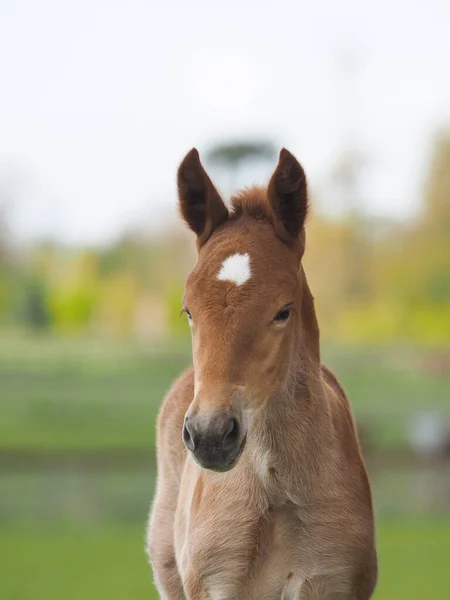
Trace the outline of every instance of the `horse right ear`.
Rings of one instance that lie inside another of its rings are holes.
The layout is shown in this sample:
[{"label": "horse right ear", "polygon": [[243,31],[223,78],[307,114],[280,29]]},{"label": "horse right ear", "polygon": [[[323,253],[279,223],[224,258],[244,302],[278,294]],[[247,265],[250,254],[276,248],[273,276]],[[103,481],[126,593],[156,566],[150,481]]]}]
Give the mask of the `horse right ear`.
[{"label": "horse right ear", "polygon": [[297,160],[290,152],[283,148],[280,153],[279,161],[268,186],[268,195],[275,217],[275,228],[278,236],[286,242],[291,243],[300,239],[304,245],[304,226],[308,208],[308,199],[306,177],[303,169]]},{"label": "horse right ear", "polygon": [[185,157],[178,170],[178,189],[179,205],[182,216],[190,228],[197,236],[198,249],[206,242],[216,227],[228,219],[229,213],[221,197],[201,164],[198,151],[194,147]]}]

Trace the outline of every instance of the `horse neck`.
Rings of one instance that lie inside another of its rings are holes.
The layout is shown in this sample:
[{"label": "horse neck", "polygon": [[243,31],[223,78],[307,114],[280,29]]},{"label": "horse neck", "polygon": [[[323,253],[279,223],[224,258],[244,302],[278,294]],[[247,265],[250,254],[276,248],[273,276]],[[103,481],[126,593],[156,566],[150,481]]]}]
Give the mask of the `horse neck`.
[{"label": "horse neck", "polygon": [[290,370],[285,386],[269,403],[264,411],[254,423],[256,443],[254,456],[263,455],[271,464],[280,466],[285,473],[287,479],[300,478],[307,485],[312,484],[323,462],[328,440],[331,434],[331,420],[328,399],[324,390],[320,359],[319,329],[314,307],[314,301],[302,269],[303,282],[301,316],[295,338]]},{"label": "horse neck", "polygon": [[320,336],[318,323],[314,305],[314,299],[310,290],[303,266],[300,266],[302,286],[301,313],[296,335],[296,342],[297,352],[294,353],[293,368],[300,372],[303,364],[307,363],[311,371],[320,370]]},{"label": "horse neck", "polygon": [[317,386],[321,386],[322,379],[321,368],[319,327],[315,311],[314,301],[302,266],[301,269],[301,299],[300,314],[293,340],[293,349],[291,355],[291,360],[285,385],[280,394],[294,408],[299,404],[294,400],[297,396],[306,394],[308,396],[315,393]]}]

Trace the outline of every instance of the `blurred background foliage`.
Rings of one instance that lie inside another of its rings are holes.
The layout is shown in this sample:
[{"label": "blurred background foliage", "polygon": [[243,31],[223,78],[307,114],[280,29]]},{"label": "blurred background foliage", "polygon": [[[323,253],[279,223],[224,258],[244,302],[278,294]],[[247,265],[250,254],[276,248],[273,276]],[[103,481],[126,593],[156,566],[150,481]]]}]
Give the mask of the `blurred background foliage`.
[{"label": "blurred background foliage", "polygon": [[[308,241],[305,264],[314,293],[324,336],[344,341],[377,342],[399,339],[438,344],[448,343],[450,336],[450,259],[449,242],[450,220],[450,134],[443,132],[436,137],[419,212],[405,222],[378,220],[353,207],[334,217],[319,213],[314,192],[311,199],[312,213],[307,226]],[[66,248],[51,242],[32,245],[25,251],[16,247],[8,235],[6,208],[0,224],[0,322],[24,328],[64,333],[95,331],[114,336],[155,336],[179,334],[188,330],[178,319],[183,277],[194,262],[193,239],[175,228],[156,238],[129,231],[110,247],[90,248]],[[236,169],[244,169],[249,161],[276,160],[273,144],[241,141],[236,143],[219,144],[208,153],[210,163],[219,166],[234,182]],[[145,314],[157,314],[158,318],[145,325]]]}]

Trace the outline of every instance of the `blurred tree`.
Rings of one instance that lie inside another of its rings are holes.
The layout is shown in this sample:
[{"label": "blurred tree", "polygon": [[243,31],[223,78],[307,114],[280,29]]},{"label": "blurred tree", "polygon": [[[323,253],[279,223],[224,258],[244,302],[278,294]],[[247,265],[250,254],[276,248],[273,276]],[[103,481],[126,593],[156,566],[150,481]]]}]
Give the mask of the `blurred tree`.
[{"label": "blurred tree", "polygon": [[213,147],[207,154],[207,159],[212,165],[216,165],[224,170],[228,172],[230,191],[234,190],[238,173],[243,164],[253,161],[269,161],[274,160],[276,153],[274,145],[268,141],[234,141],[236,142],[220,143]]},{"label": "blurred tree", "polygon": [[99,303],[97,313],[97,318],[101,327],[110,333],[122,336],[126,336],[133,332],[135,324],[135,313],[138,300],[137,283],[132,273],[125,270],[123,271],[118,271],[104,278],[100,286]]},{"label": "blurred tree", "polygon": [[[440,134],[436,139],[424,192],[423,209],[418,218],[401,223],[382,224],[361,214],[355,202],[349,204],[344,218],[333,221],[314,214],[308,226],[308,242],[306,262],[324,331],[334,337],[378,341],[396,338],[405,338],[437,343],[450,342],[450,135]],[[344,184],[351,190],[352,168],[348,176],[348,167],[345,171]]]},{"label": "blurred tree", "polygon": [[436,139],[430,162],[429,170],[424,191],[423,209],[418,218],[404,225],[393,228],[390,235],[377,247],[375,267],[372,278],[374,288],[395,317],[395,330],[391,332],[392,337],[405,337],[432,342],[450,342],[450,135],[440,134]]},{"label": "blurred tree", "polygon": [[8,225],[8,218],[9,210],[13,196],[13,192],[12,183],[5,177],[0,180],[0,321],[8,320],[13,309],[14,298],[17,291],[18,280],[20,275],[18,262],[13,247],[10,231]]},{"label": "blurred tree", "polygon": [[155,272],[153,268],[154,257],[149,240],[144,238],[136,233],[129,231],[124,234],[116,243],[102,250],[99,255],[99,273],[101,277],[107,276],[126,270],[132,271],[142,283],[153,285]]},{"label": "blurred tree", "polygon": [[340,205],[340,216],[345,221],[346,234],[341,241],[341,246],[338,250],[342,260],[342,278],[340,292],[344,303],[350,303],[363,300],[370,292],[370,282],[368,278],[370,255],[370,238],[367,234],[367,220],[365,216],[361,180],[363,170],[368,164],[368,158],[359,150],[349,150],[342,153],[332,172],[332,179]]},{"label": "blurred tree", "polygon": [[55,328],[67,332],[76,332],[83,331],[91,325],[98,301],[98,268],[96,254],[85,251],[61,262],[51,275],[51,283],[49,291],[49,305]]},{"label": "blurred tree", "polygon": [[42,330],[48,328],[51,323],[51,315],[48,302],[48,293],[46,283],[43,279],[35,275],[31,275],[25,282],[23,288],[23,293],[22,306],[19,315],[20,320],[28,327],[37,330]]},{"label": "blurred tree", "polygon": [[6,237],[6,231],[5,220],[1,205],[0,206],[0,314],[4,313],[7,304],[8,296],[8,290],[7,279],[8,269]]},{"label": "blurred tree", "polygon": [[450,132],[440,132],[436,137],[425,188],[424,211],[416,229],[412,231],[409,237],[409,245],[414,248],[413,260],[416,265],[416,277],[420,282],[418,293],[415,298],[409,299],[417,314],[417,326],[429,333],[432,339],[450,340]]},{"label": "blurred tree", "polygon": [[423,223],[424,229],[428,235],[437,235],[445,238],[448,242],[450,233],[450,133],[439,133],[436,139],[435,145],[430,167],[425,194],[425,201]]},{"label": "blurred tree", "polygon": [[179,281],[185,275],[190,254],[191,244],[183,237],[169,231],[160,237],[151,238],[129,231],[118,242],[99,252],[99,274],[101,278],[125,271],[131,272],[142,288],[157,290],[165,285],[167,281]]}]

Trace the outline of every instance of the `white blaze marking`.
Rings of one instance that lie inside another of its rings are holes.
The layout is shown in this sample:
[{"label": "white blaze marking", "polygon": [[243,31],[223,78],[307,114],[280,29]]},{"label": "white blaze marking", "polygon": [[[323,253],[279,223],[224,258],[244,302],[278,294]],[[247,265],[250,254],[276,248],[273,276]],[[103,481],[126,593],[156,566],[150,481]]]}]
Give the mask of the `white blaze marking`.
[{"label": "white blaze marking", "polygon": [[243,254],[237,253],[225,259],[218,274],[217,279],[222,280],[233,281],[236,285],[240,286],[250,279],[251,275],[250,262],[250,257],[248,253]]}]

